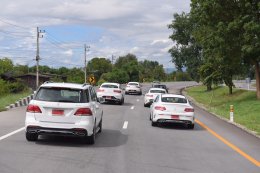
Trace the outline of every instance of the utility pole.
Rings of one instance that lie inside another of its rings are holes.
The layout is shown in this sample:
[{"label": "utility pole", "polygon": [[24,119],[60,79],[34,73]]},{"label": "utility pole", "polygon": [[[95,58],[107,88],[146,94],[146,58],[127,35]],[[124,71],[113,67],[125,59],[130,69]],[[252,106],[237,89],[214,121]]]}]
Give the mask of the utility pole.
[{"label": "utility pole", "polygon": [[85,54],[84,63],[85,65],[84,70],[85,74],[84,79],[85,77],[85,84],[87,80],[87,62],[86,57],[87,51],[89,51],[90,46],[86,46],[86,44],[84,44],[84,53],[85,51],[84,56]]},{"label": "utility pole", "polygon": [[39,84],[39,62],[40,58],[39,53],[39,38],[40,38],[44,37],[41,35],[40,37],[40,34],[46,32],[44,31],[39,30],[39,27],[37,27],[37,44],[36,59],[36,90],[38,88]]},{"label": "utility pole", "polygon": [[114,60],[115,58],[113,54],[112,55],[112,66],[114,62]]}]

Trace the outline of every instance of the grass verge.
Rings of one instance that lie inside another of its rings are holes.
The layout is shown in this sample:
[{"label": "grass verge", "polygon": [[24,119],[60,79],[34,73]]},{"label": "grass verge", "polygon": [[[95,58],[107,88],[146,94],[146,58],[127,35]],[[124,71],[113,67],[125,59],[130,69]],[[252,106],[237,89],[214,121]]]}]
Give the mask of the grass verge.
[{"label": "grass verge", "polygon": [[216,114],[229,120],[230,105],[234,105],[234,121],[237,123],[242,125],[248,129],[254,131],[260,136],[260,100],[256,100],[256,94],[254,91],[250,91],[235,89],[232,95],[229,95],[227,87],[217,87],[210,91],[206,91],[206,86],[198,86],[186,89],[187,94],[195,99],[198,103],[203,104],[208,111]]},{"label": "grass verge", "polygon": [[10,94],[3,96],[0,97],[0,111],[2,111],[6,110],[5,107],[16,102],[16,101],[29,95],[33,92],[29,90],[28,90],[26,91],[25,91],[21,93],[14,94]]}]

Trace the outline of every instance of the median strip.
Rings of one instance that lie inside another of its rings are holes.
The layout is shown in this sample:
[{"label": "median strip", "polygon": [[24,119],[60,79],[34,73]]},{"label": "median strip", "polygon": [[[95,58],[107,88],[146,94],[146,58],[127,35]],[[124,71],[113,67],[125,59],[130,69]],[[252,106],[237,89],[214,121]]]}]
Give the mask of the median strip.
[{"label": "median strip", "polygon": [[255,165],[259,167],[260,167],[260,161],[257,160],[250,156],[239,148],[221,136],[215,132],[207,126],[198,120],[196,118],[195,122],[205,129],[209,132],[214,136],[220,140],[228,146],[234,150],[248,160]]},{"label": "median strip", "polygon": [[25,127],[23,127],[19,129],[9,133],[5,135],[0,137],[0,141],[9,137],[21,131],[25,130]]}]

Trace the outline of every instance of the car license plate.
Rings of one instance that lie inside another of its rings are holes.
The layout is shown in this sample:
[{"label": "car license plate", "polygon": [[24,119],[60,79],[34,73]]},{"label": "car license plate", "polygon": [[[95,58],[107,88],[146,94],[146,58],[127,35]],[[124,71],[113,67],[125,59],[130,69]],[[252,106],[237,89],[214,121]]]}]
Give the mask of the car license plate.
[{"label": "car license plate", "polygon": [[64,114],[64,110],[53,109],[52,111],[52,115],[57,116],[63,116]]},{"label": "car license plate", "polygon": [[171,119],[179,119],[179,115],[171,115]]},{"label": "car license plate", "polygon": [[113,97],[110,96],[106,96],[106,99],[111,99]]}]

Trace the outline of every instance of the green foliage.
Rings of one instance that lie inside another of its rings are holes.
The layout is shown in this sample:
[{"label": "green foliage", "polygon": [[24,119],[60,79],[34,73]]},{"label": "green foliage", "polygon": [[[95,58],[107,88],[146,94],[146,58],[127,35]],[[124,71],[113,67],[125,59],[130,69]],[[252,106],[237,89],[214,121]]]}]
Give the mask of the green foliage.
[{"label": "green foliage", "polygon": [[182,71],[183,67],[186,67],[187,71],[194,81],[199,81],[199,75],[198,70],[202,62],[201,47],[195,40],[193,37],[192,33],[195,27],[195,23],[189,14],[183,13],[181,14],[174,14],[174,19],[170,25],[168,26],[173,32],[171,36],[170,34],[170,38],[174,41],[172,42],[176,42],[176,46],[173,46],[169,51],[172,57],[172,61],[175,65],[177,69],[177,71]]},{"label": "green foliage", "polygon": [[25,90],[26,88],[25,84],[24,84],[21,82],[15,82],[13,83],[9,83],[8,86],[10,92],[13,93],[19,93]]},{"label": "green foliage", "polygon": [[185,72],[176,72],[175,77],[176,81],[191,81],[192,80],[189,74]]},{"label": "green foliage", "polygon": [[14,66],[11,60],[7,58],[2,58],[4,59],[0,59],[0,75],[5,73],[8,72],[12,71]]},{"label": "green foliage", "polygon": [[10,91],[6,81],[5,81],[1,79],[0,80],[0,87],[1,85],[0,90],[0,96],[2,96],[9,93]]},{"label": "green foliage", "polygon": [[128,75],[127,72],[121,69],[115,69],[111,72],[105,73],[101,76],[101,80],[111,82],[122,83],[126,83],[130,80]]},{"label": "green foliage", "polygon": [[112,65],[109,59],[101,58],[95,57],[97,58],[94,58],[90,61],[88,62],[87,67],[88,74],[94,74],[95,77],[97,81],[98,81],[102,74],[105,73],[110,72],[112,69]]},{"label": "green foliage", "polygon": [[205,92],[205,86],[198,86],[196,87],[188,88],[186,92],[198,102],[204,105],[209,111],[227,119],[229,119],[229,109],[230,105],[234,105],[234,118],[235,122],[240,124],[256,132],[260,135],[260,120],[259,111],[260,113],[259,101],[256,99],[255,92],[235,89],[233,95],[229,95],[229,89],[226,87],[219,87],[215,88],[210,92]]}]

